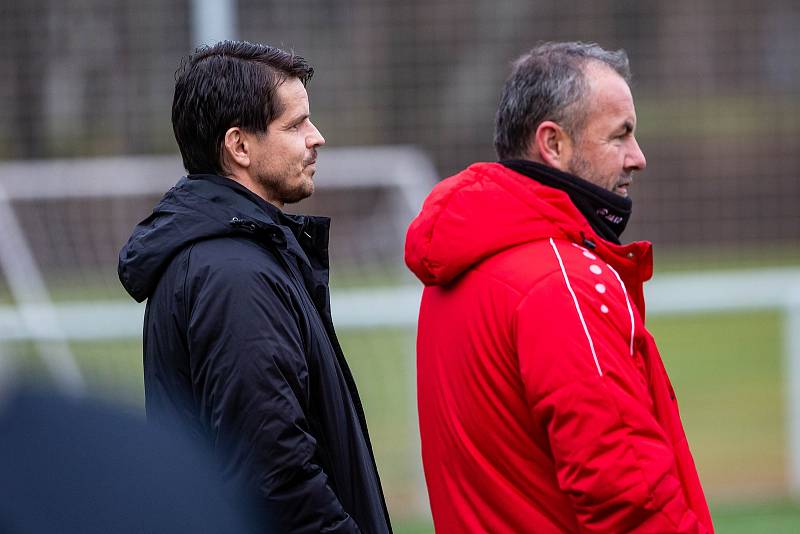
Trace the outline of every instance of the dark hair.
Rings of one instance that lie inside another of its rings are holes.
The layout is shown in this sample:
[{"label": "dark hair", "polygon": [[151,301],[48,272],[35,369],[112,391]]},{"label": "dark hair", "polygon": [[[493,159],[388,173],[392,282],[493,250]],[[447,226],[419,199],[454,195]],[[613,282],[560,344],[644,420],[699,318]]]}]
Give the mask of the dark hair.
[{"label": "dark hair", "polygon": [[494,146],[499,159],[519,158],[526,154],[531,137],[542,122],[550,120],[559,124],[574,138],[582,128],[586,115],[585,99],[589,87],[584,70],[588,62],[600,62],[606,64],[620,75],[626,82],[630,83],[630,71],[628,58],[624,50],[608,51],[593,43],[571,42],[546,42],[538,45],[515,61],[510,75],[504,85],[495,121]]},{"label": "dark hair", "polygon": [[276,88],[287,78],[298,78],[305,86],[315,71],[304,58],[271,46],[240,41],[223,41],[213,45],[201,47],[184,59],[176,72],[176,82],[172,110],[173,131],[182,156],[184,166],[190,174],[203,173],[224,174],[221,155],[225,133],[232,126],[254,133],[265,132],[269,123],[282,112],[281,105],[276,96]]}]

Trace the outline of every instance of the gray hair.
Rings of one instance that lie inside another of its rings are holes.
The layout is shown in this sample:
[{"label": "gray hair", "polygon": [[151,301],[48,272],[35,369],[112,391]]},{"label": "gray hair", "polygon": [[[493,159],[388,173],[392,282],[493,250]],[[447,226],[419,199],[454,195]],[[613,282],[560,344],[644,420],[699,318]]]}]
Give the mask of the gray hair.
[{"label": "gray hair", "polygon": [[588,62],[602,62],[617,72],[628,84],[631,76],[628,58],[625,50],[609,51],[594,43],[570,42],[547,42],[538,45],[515,61],[511,73],[504,85],[495,121],[494,146],[499,159],[521,158],[526,154],[531,137],[542,122],[549,120],[559,124],[573,139],[580,132],[587,114],[586,98],[589,86],[585,71]]}]

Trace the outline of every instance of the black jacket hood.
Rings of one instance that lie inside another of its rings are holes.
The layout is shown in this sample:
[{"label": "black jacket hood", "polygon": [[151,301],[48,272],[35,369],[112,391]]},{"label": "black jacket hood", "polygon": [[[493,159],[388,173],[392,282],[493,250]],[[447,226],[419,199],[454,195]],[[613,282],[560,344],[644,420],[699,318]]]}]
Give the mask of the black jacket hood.
[{"label": "black jacket hood", "polygon": [[[163,271],[174,256],[187,245],[203,240],[240,234],[259,233],[262,239],[270,240],[278,246],[289,248],[297,257],[308,262],[306,255],[290,232],[298,235],[303,232],[316,241],[323,241],[320,249],[327,253],[327,234],[329,218],[288,215],[231,179],[214,175],[190,175],[181,178],[160,200],[150,215],[136,226],[131,236],[119,253],[118,276],[127,292],[138,302],[142,302],[152,294]],[[327,256],[322,261],[327,264]]]}]

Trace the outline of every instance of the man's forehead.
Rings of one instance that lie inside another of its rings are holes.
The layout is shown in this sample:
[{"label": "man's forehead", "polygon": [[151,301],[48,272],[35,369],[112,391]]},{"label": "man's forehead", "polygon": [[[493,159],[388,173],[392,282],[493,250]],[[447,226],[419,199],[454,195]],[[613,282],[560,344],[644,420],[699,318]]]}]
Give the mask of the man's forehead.
[{"label": "man's forehead", "polygon": [[611,66],[599,61],[589,61],[584,68],[584,74],[590,85],[594,89],[609,86],[623,91],[630,95],[630,88],[627,81],[617,72]]},{"label": "man's forehead", "polygon": [[276,92],[281,98],[290,99],[307,99],[307,93],[305,87],[299,79],[295,77],[290,77],[282,81],[277,87]]},{"label": "man's forehead", "polygon": [[302,94],[306,94],[305,87],[299,78],[290,76],[282,80],[278,86],[278,90],[287,93]]},{"label": "man's forehead", "polygon": [[631,92],[628,83],[613,69],[604,63],[595,61],[586,66],[585,74],[590,88],[589,94],[590,110],[602,112],[612,112],[630,115],[630,119],[635,121],[635,111]]},{"label": "man's forehead", "polygon": [[301,81],[297,77],[288,78],[278,85],[276,92],[276,96],[279,101],[281,111],[280,116],[286,116],[290,114],[308,113],[308,98],[306,90]]}]

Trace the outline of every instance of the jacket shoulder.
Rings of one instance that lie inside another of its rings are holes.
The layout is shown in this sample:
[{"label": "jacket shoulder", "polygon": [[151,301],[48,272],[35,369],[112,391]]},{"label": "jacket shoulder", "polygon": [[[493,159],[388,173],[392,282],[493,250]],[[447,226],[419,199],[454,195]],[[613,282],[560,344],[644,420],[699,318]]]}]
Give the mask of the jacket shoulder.
[{"label": "jacket shoulder", "polygon": [[[514,289],[522,295],[556,286],[561,287],[568,283],[573,290],[594,294],[607,288],[621,286],[622,282],[612,267],[597,254],[585,247],[564,239],[544,238],[513,247],[501,252],[479,264],[475,269],[488,274]],[[621,295],[610,293],[605,298],[614,298]]]},{"label": "jacket shoulder", "polygon": [[552,239],[547,242],[550,254],[562,275],[570,279],[589,283],[604,282],[613,282],[617,284],[621,283],[617,274],[611,266],[596,252],[586,247],[570,241]]},{"label": "jacket shoulder", "polygon": [[243,236],[228,236],[199,241],[188,246],[174,259],[170,267],[172,284],[182,292],[188,303],[204,294],[226,293],[248,299],[270,295],[281,295],[280,301],[293,302],[290,275],[283,264],[278,258],[277,253],[269,250],[265,245]]},{"label": "jacket shoulder", "polygon": [[582,323],[585,320],[589,330],[608,327],[620,333],[625,339],[632,338],[636,321],[628,290],[617,272],[595,252],[570,241],[552,239],[545,242],[549,251],[542,247],[542,256],[548,255],[551,268],[530,289],[521,301],[519,311],[531,308],[540,308],[544,305],[549,309],[557,305],[576,314]]},{"label": "jacket shoulder", "polygon": [[505,285],[510,287],[522,296],[526,294],[534,287],[552,278],[554,274],[559,273],[559,266],[549,242],[547,239],[538,239],[503,250],[476,266],[476,270],[489,275]]},{"label": "jacket shoulder", "polygon": [[[553,277],[555,282],[568,285],[574,290],[590,288],[592,293],[604,294],[606,288],[622,286],[622,281],[614,269],[598,254],[592,250],[576,243],[565,240],[549,239],[542,244],[542,254],[549,256],[549,261],[558,275]],[[614,295],[605,295],[606,299]]]},{"label": "jacket shoulder", "polygon": [[188,246],[184,252],[188,257],[190,270],[224,269],[231,276],[260,273],[275,273],[284,271],[280,267],[280,263],[274,253],[261,243],[243,236],[225,236],[198,241]]},{"label": "jacket shoulder", "polygon": [[235,293],[242,294],[250,291],[255,287],[270,287],[274,290],[287,285],[288,274],[275,255],[259,243],[241,236],[227,236],[198,241],[184,247],[169,261],[159,279],[149,300],[151,303],[168,303],[176,298],[192,300],[200,294],[225,288]]}]

